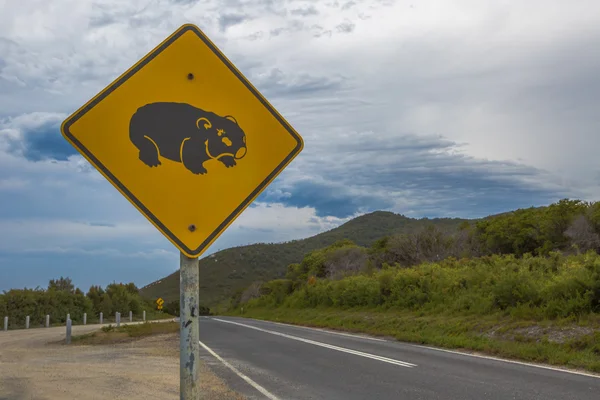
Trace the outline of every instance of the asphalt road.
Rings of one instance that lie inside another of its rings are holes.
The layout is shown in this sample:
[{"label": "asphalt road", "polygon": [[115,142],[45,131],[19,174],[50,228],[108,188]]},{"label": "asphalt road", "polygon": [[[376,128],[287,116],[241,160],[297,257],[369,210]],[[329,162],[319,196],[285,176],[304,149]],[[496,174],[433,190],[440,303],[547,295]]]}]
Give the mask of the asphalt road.
[{"label": "asphalt road", "polygon": [[600,400],[600,377],[574,373],[488,358],[478,357],[387,340],[335,333],[321,330],[240,318],[220,317],[201,317],[200,323],[201,358],[234,389],[252,399],[291,400],[296,399],[359,400],[391,399],[398,400],[482,400],[487,399]]}]

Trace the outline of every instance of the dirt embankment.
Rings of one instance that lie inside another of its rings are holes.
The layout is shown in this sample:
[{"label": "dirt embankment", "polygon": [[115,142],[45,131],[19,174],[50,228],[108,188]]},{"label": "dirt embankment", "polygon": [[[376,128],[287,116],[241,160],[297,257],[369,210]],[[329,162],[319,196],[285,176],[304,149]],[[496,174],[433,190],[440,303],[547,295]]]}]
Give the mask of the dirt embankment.
[{"label": "dirt embankment", "polygon": [[[0,400],[38,399],[43,400],[86,399],[144,399],[179,399],[179,333],[166,333],[128,340],[121,340],[112,344],[82,344],[74,342],[70,345],[64,345],[65,327],[42,329],[19,330],[0,333]],[[204,365],[199,364],[202,399],[226,399],[239,400],[244,399],[232,391]],[[73,326],[73,335],[80,335],[100,330],[99,325]]]}]

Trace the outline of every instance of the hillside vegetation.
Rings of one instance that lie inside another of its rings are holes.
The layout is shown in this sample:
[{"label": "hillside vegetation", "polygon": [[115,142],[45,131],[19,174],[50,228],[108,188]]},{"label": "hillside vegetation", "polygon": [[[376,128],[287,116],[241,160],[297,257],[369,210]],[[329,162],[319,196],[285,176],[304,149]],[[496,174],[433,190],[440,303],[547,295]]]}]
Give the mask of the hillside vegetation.
[{"label": "hillside vegetation", "polygon": [[[220,251],[200,260],[200,302],[212,308],[215,304],[225,304],[234,292],[242,290],[254,281],[264,281],[281,277],[285,274],[285,266],[291,263],[300,262],[306,253],[332,244],[343,239],[349,239],[360,245],[368,246],[381,237],[394,234],[415,232],[425,226],[431,225],[438,227],[441,231],[448,232],[456,230],[465,220],[445,218],[437,219],[413,219],[389,212],[378,211],[358,217],[334,229],[306,239],[274,244],[257,244],[232,248]],[[172,274],[139,290],[145,298],[154,299],[161,297],[166,301],[174,301],[179,299],[179,270]]]},{"label": "hillside vegetation", "polygon": [[445,232],[432,225],[413,233],[388,235],[365,247],[350,240],[340,240],[326,247],[308,252],[301,262],[288,264],[284,277],[265,282],[257,281],[232,297],[230,313],[261,318],[389,335],[399,339],[452,347],[460,347],[524,359],[586,368],[600,373],[600,204],[565,199],[547,207],[524,209],[470,223],[462,223],[456,232]]}]

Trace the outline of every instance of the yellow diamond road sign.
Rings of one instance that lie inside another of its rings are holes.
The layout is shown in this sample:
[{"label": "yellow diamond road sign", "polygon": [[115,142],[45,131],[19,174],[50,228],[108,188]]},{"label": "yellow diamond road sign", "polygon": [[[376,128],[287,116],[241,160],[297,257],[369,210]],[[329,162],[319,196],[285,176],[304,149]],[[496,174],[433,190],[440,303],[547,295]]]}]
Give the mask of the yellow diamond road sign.
[{"label": "yellow diamond road sign", "polygon": [[62,135],[183,253],[190,257],[197,257],[209,246],[303,149],[303,139],[204,34],[195,25],[185,24],[177,30],[137,63],[64,121],[61,127]]}]

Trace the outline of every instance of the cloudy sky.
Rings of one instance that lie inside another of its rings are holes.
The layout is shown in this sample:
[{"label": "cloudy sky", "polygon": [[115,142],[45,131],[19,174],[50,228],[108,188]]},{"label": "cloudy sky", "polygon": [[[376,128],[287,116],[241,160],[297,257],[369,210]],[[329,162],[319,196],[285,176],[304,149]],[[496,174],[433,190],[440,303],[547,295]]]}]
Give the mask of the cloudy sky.
[{"label": "cloudy sky", "polygon": [[235,245],[302,238],[326,230],[362,213],[383,209],[415,217],[438,216],[478,217],[511,209],[548,204],[564,197],[600,200],[600,157],[596,156],[600,130],[600,2],[596,0],[560,1],[402,0],[221,0],[103,0],[0,0],[0,288],[46,286],[49,279],[68,275],[81,288],[118,281],[134,281],[140,287],[170,273],[178,268],[178,251],[63,139],[58,128],[63,120],[185,22],[198,25],[305,138],[305,150],[204,254]]}]

